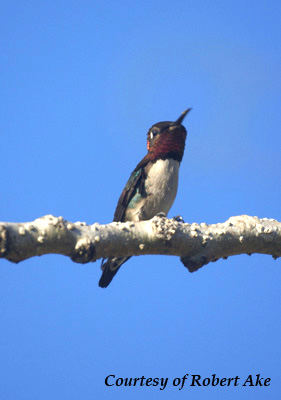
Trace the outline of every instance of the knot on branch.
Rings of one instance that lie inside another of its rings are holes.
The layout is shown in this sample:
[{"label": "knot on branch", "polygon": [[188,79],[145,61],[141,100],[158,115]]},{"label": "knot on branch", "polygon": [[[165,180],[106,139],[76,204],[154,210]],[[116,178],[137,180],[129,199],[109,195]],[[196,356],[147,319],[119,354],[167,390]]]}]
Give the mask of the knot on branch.
[{"label": "knot on branch", "polygon": [[77,242],[74,251],[71,256],[71,258],[74,262],[81,263],[87,263],[91,261],[95,261],[95,253],[96,255],[95,247],[92,241],[87,237],[81,237]]},{"label": "knot on branch", "polygon": [[196,271],[205,265],[206,265],[211,261],[207,259],[207,257],[199,255],[198,257],[191,256],[181,257],[180,260],[189,271],[190,272],[194,272]]},{"label": "knot on branch", "polygon": [[0,226],[0,257],[5,257],[8,251],[8,231],[6,227],[2,226]]},{"label": "knot on branch", "polygon": [[169,241],[172,239],[176,232],[178,228],[179,222],[175,219],[170,219],[166,218],[165,214],[159,214],[152,219],[153,226],[156,234],[159,237],[165,241]]}]

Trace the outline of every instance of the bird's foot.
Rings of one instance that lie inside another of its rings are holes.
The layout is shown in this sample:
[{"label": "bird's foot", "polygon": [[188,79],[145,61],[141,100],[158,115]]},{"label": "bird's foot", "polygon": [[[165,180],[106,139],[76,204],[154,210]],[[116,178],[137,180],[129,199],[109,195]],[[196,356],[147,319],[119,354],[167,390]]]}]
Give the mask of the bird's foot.
[{"label": "bird's foot", "polygon": [[182,217],[183,216],[178,215],[172,218],[172,219],[180,223],[184,223],[184,221]]},{"label": "bird's foot", "polygon": [[166,218],[166,214],[163,212],[159,212],[161,213],[158,213],[154,216],[162,218]]}]

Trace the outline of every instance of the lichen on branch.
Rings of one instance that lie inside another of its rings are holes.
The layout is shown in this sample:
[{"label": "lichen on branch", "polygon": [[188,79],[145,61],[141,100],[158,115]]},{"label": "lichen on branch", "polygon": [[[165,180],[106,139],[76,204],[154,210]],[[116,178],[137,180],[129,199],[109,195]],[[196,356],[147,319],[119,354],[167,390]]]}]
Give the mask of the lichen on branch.
[{"label": "lichen on branch", "polygon": [[208,225],[204,223],[182,223],[174,219],[157,216],[148,221],[134,222],[115,222],[105,225],[98,224],[88,225],[83,222],[69,222],[61,217],[46,215],[31,222],[19,223],[0,222],[0,257],[16,263],[32,257],[47,254],[61,254],[69,257],[74,261],[80,263],[93,262],[100,258],[117,257],[150,254],[161,254],[178,256],[191,273],[212,261],[238,254],[249,254],[258,253],[272,255],[275,259],[281,256],[281,223],[273,219],[253,217],[245,215],[228,218],[227,222]]}]

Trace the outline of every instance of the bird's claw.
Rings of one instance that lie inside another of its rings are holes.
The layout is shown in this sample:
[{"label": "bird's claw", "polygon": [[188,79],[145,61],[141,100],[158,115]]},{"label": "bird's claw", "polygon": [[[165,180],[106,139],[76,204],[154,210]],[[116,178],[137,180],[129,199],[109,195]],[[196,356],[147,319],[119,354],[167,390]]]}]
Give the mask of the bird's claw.
[{"label": "bird's claw", "polygon": [[158,213],[154,216],[162,218],[166,218],[166,214],[163,212],[159,212],[161,213]]},{"label": "bird's claw", "polygon": [[174,217],[173,216],[173,220],[174,220],[180,223],[184,223],[184,221],[182,217],[183,216],[178,215]]}]

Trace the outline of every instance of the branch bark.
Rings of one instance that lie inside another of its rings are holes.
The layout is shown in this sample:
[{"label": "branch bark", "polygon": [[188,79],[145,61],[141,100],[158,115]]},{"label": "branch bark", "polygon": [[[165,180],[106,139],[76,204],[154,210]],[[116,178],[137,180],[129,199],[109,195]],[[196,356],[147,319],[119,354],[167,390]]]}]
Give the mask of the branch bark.
[{"label": "branch bark", "polygon": [[50,254],[61,254],[69,257],[74,261],[80,263],[93,262],[100,258],[153,254],[175,255],[180,257],[183,264],[192,272],[211,262],[234,255],[258,253],[272,255],[275,260],[281,256],[281,223],[273,219],[259,218],[245,215],[228,218],[227,222],[209,225],[205,223],[197,224],[180,223],[173,219],[157,216],[150,220],[136,223],[130,222],[122,223],[118,222],[105,225],[95,224],[91,225],[81,222],[71,223],[60,217],[46,215],[31,222],[21,223],[0,223],[0,257],[16,263],[37,255]]}]

